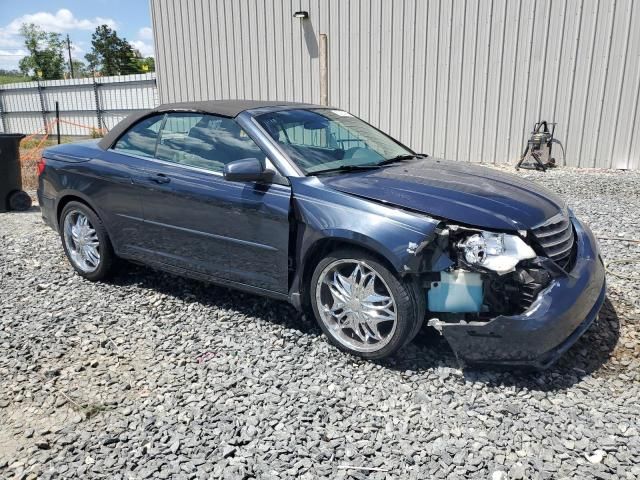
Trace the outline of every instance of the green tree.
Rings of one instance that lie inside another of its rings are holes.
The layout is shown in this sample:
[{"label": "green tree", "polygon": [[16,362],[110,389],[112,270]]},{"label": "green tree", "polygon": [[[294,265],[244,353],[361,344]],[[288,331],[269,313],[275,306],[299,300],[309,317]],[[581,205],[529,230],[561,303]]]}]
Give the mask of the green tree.
[{"label": "green tree", "polygon": [[92,35],[92,51],[85,56],[90,70],[95,71],[99,71],[104,76],[138,73],[141,71],[136,60],[136,53],[133,48],[124,38],[120,38],[115,30],[113,30],[106,25],[100,25]]},{"label": "green tree", "polygon": [[131,68],[136,73],[150,73],[155,71],[155,59],[152,57],[143,57],[139,51],[134,49],[134,55],[131,60],[132,61]]},{"label": "green tree", "polygon": [[156,72],[155,71],[155,61],[154,57],[147,57],[142,60],[141,64],[141,68],[144,73]]},{"label": "green tree", "polygon": [[97,55],[92,53],[89,53],[85,55],[85,59],[87,62],[87,68],[89,72],[95,73],[100,65],[100,62]]},{"label": "green tree", "polygon": [[[83,62],[74,58],[72,61],[73,67],[74,78],[82,78],[91,76],[91,70],[87,70],[87,65]],[[69,73],[68,62],[66,64],[66,72]]]},{"label": "green tree", "polygon": [[36,78],[40,78],[39,72],[42,72],[41,78],[48,80],[51,79],[59,79],[63,78],[64,67],[63,48],[63,41],[60,34],[45,31],[35,24],[22,24],[20,33],[24,38],[26,47],[30,54],[19,61],[19,69],[24,75]]}]

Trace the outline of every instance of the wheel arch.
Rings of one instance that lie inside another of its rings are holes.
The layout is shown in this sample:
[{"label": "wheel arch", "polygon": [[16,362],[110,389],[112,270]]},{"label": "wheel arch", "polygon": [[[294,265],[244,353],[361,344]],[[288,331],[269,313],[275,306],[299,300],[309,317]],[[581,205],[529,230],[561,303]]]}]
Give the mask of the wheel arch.
[{"label": "wheel arch", "polygon": [[320,260],[333,251],[345,248],[351,248],[360,250],[373,256],[392,272],[400,273],[399,269],[394,264],[390,259],[390,253],[385,247],[369,237],[358,235],[353,232],[345,230],[336,230],[329,232],[324,232],[328,235],[318,239],[308,246],[301,261],[298,276],[298,287],[296,292],[299,297],[299,302],[293,301],[294,305],[306,308],[310,306],[310,299],[309,295],[311,278],[316,267]]},{"label": "wheel arch", "polygon": [[64,208],[68,204],[73,201],[84,204],[94,212],[98,217],[102,219],[102,216],[98,210],[86,196],[81,193],[77,192],[63,192],[59,197],[56,205],[55,216],[55,220],[59,229],[60,227],[60,217]]}]

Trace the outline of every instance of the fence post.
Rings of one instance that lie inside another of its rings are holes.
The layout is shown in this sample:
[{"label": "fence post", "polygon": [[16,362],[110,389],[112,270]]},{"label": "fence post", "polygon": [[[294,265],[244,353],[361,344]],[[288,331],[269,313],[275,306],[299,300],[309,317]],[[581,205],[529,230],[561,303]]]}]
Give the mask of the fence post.
[{"label": "fence post", "polygon": [[36,79],[39,98],[44,129],[45,129],[45,134],[47,134],[48,133],[47,122],[46,112],[43,91],[45,87],[41,86],[40,81],[39,79]]},{"label": "fence post", "polygon": [[100,84],[95,81],[95,77],[94,76],[93,82],[94,96],[95,100],[96,112],[98,126],[98,130],[102,130],[102,120],[100,102],[98,89]]},{"label": "fence post", "polygon": [[60,122],[60,118],[59,103],[57,100],[55,104],[56,128],[57,126],[57,143],[58,145],[61,143]]},{"label": "fence post", "polygon": [[3,133],[9,133],[7,127],[5,118],[6,114],[4,107],[3,90],[0,90],[0,124],[2,125],[2,129]]}]

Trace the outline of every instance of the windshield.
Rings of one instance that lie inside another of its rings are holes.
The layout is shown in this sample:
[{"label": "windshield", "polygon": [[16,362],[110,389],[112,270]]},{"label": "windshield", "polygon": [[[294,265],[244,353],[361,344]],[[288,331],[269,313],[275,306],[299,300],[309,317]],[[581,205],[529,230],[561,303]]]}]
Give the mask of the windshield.
[{"label": "windshield", "polygon": [[317,109],[299,109],[285,110],[263,114],[256,117],[257,121],[286,152],[295,163],[307,174],[315,174],[323,171],[346,170],[363,166],[374,166],[394,158],[414,154],[410,150],[363,121],[343,111],[319,108]]}]

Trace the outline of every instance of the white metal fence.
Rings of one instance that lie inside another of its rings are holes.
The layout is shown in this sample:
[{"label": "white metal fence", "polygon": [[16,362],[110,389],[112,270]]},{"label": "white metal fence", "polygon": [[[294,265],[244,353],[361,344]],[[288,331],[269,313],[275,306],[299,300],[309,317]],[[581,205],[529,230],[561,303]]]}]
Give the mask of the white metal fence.
[{"label": "white metal fence", "polygon": [[31,134],[45,131],[45,127],[55,120],[55,106],[58,101],[61,122],[60,126],[62,135],[89,135],[92,129],[110,129],[130,113],[155,107],[159,104],[155,73],[143,74],[63,80],[56,80],[19,83],[0,86],[0,133],[20,133]]}]

